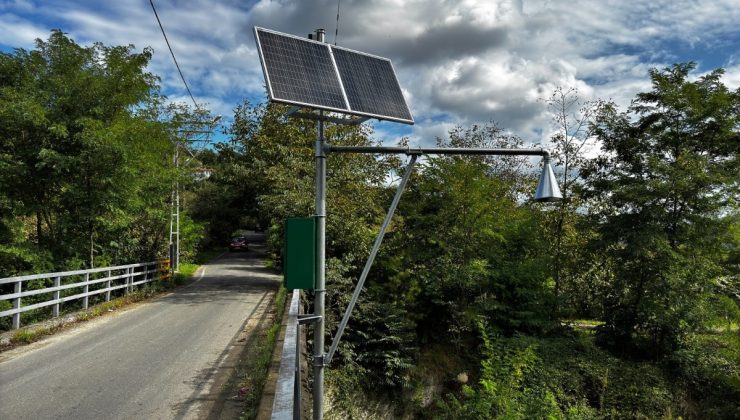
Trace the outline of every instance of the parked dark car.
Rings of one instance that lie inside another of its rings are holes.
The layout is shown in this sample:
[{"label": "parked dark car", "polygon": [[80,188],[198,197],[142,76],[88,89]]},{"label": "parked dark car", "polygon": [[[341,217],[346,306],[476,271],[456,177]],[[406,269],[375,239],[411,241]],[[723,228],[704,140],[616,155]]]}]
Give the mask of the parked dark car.
[{"label": "parked dark car", "polygon": [[234,237],[231,241],[229,246],[229,250],[230,252],[237,251],[244,251],[248,250],[248,245],[245,237]]}]

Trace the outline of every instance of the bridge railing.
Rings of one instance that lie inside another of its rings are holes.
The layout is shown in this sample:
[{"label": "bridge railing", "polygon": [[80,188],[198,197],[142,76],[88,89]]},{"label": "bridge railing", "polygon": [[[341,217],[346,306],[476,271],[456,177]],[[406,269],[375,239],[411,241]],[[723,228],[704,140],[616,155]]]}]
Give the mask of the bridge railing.
[{"label": "bridge railing", "polygon": [[292,420],[301,418],[301,396],[300,355],[301,348],[299,318],[300,289],[294,289],[287,317],[286,328],[277,382],[276,386],[271,418],[275,420]]},{"label": "bridge railing", "polygon": [[[89,303],[89,298],[96,295],[105,294],[105,301],[111,301],[111,292],[122,289],[127,294],[133,291],[134,287],[160,279],[166,279],[170,277],[169,261],[165,260],[82,270],[29,275],[4,278],[0,278],[0,291],[3,285],[14,284],[13,293],[1,294],[0,301],[12,300],[12,309],[0,311],[0,318],[12,315],[12,329],[20,329],[21,313],[45,307],[52,306],[52,317],[59,317],[61,303],[82,299],[82,308],[87,310]],[[34,303],[23,307],[23,298],[46,294],[48,298],[41,301],[34,299]],[[53,283],[52,287],[38,287],[49,283]],[[28,287],[30,281],[32,286]]]}]

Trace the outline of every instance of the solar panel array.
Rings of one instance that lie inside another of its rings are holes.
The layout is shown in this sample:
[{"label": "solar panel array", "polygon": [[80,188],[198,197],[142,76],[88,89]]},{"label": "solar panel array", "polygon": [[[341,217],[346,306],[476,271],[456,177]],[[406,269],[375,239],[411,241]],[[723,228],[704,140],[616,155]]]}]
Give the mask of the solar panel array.
[{"label": "solar panel array", "polygon": [[255,27],[256,39],[271,100],[284,103],[412,124],[413,120],[404,98],[390,60],[327,44]]}]

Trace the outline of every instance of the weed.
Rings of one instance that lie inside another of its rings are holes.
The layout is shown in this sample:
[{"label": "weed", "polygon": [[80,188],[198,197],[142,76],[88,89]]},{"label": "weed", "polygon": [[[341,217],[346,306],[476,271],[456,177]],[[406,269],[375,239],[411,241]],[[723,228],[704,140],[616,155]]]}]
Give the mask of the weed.
[{"label": "weed", "polygon": [[181,263],[178,268],[178,272],[174,276],[174,281],[175,285],[180,285],[184,284],[190,280],[193,276],[196,270],[198,269],[199,265],[190,263]]},{"label": "weed", "polygon": [[12,336],[12,341],[16,343],[30,343],[36,340],[40,334],[36,331],[23,329],[14,333],[13,338]]}]

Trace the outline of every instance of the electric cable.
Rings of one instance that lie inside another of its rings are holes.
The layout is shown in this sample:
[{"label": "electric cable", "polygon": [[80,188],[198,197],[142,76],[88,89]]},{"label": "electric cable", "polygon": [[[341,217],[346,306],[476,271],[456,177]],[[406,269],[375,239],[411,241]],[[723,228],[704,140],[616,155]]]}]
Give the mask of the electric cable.
[{"label": "electric cable", "polygon": [[149,0],[151,6],[164,38],[172,57],[179,74],[183,82],[190,97],[194,104],[196,109],[199,107],[193,96],[193,95],[184,77],[176,58],[172,48],[169,42],[162,24],[154,5],[153,0]]}]

